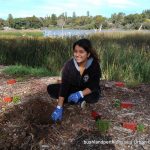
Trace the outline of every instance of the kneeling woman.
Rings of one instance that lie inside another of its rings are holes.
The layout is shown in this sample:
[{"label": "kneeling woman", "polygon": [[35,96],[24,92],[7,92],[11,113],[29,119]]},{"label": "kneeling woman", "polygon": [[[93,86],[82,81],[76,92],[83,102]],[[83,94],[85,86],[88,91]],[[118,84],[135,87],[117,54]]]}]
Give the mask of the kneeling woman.
[{"label": "kneeling woman", "polygon": [[54,121],[60,120],[61,121],[62,120],[63,110],[63,104],[67,102],[72,103],[80,103],[84,102],[89,103],[95,103],[99,100],[100,94],[100,88],[99,84],[101,76],[101,68],[100,68],[98,56],[94,50],[93,50],[91,42],[87,39],[80,39],[73,44],[73,58],[69,59],[65,64],[62,70],[62,82],[59,84],[50,84],[47,88],[49,95],[53,98],[54,98],[58,99],[58,103],[56,107],[51,116]]}]

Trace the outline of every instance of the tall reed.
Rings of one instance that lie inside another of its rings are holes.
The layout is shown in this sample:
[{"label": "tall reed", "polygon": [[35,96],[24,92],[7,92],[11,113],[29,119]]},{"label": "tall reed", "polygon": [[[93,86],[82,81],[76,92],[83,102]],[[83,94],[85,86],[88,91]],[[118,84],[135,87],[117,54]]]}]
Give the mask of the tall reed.
[{"label": "tall reed", "polygon": [[[127,82],[150,82],[150,33],[148,32],[115,32],[111,33],[102,33],[91,35],[87,37],[92,41],[93,45],[97,51],[99,56],[101,60],[101,65],[103,74],[103,78],[111,80],[121,80]],[[62,67],[66,60],[72,56],[72,45],[75,41],[82,37],[77,37],[55,38],[33,37],[20,37],[7,37],[0,37],[0,64],[11,65],[16,64],[20,64],[28,66],[37,67],[45,67],[49,69],[54,74],[59,74]]]}]

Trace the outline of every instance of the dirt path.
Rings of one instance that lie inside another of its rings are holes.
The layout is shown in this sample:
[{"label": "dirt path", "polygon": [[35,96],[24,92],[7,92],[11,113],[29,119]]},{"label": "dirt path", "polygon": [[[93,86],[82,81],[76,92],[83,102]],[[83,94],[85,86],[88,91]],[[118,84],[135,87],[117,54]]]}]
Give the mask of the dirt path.
[{"label": "dirt path", "polygon": [[[18,81],[12,86],[7,86],[7,80],[13,78],[0,73],[0,94],[1,98],[9,94],[18,96],[22,99],[18,104],[10,103],[6,103],[1,100],[0,105],[6,107],[0,107],[0,149],[27,150],[27,149],[40,150],[52,149],[61,150],[79,150],[83,149],[90,150],[139,150],[143,149],[148,150],[150,149],[150,93],[149,95],[150,85],[142,84],[132,89],[129,89],[125,87],[116,87],[114,82],[102,81],[102,96],[97,104],[87,105],[85,109],[81,109],[79,105],[70,105],[66,104],[64,107],[64,112],[63,121],[58,123],[53,123],[50,119],[50,115],[56,105],[56,101],[50,99],[47,93],[46,88],[48,84],[56,82],[59,78],[55,77],[33,78]],[[97,129],[95,120],[91,116],[92,109],[102,114],[102,119],[106,119],[112,124],[106,134],[103,134]],[[129,101],[135,104],[132,109],[122,109],[114,107],[112,101],[114,99],[118,99],[122,101]],[[142,132],[135,130],[135,132],[129,129],[122,128],[122,122],[134,122],[144,125],[144,129]]]}]

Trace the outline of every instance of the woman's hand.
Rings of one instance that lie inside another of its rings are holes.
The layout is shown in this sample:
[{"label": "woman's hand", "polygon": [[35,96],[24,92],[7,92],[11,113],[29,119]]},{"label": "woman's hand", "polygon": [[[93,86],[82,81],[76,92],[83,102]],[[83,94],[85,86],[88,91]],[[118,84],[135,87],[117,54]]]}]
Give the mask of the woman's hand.
[{"label": "woman's hand", "polygon": [[72,102],[77,103],[84,97],[82,91],[77,91],[79,92],[72,93],[68,98],[68,102]]},{"label": "woman's hand", "polygon": [[53,121],[59,121],[57,120],[61,121],[62,119],[63,107],[59,106],[57,106],[51,116]]}]

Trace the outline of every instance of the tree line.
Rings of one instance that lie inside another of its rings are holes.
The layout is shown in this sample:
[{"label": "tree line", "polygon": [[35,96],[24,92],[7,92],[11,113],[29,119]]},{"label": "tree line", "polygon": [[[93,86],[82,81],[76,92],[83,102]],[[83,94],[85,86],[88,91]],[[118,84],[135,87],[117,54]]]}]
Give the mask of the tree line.
[{"label": "tree line", "polygon": [[90,16],[90,12],[88,11],[87,10],[87,15],[83,16],[77,16],[75,12],[73,12],[72,16],[67,16],[66,12],[58,16],[55,14],[49,15],[51,16],[41,17],[36,17],[36,16],[21,18],[14,18],[12,14],[9,14],[7,19],[5,20],[1,18],[0,19],[0,29],[4,29],[4,27],[8,27],[16,29],[33,29],[46,28],[44,27],[51,28],[58,28],[62,27],[64,28],[83,29],[98,29],[102,27],[104,29],[113,29],[117,28],[122,29],[128,29],[126,30],[133,29],[139,29],[141,28],[146,30],[150,30],[150,10],[145,10],[140,14],[132,14],[126,15],[125,13],[121,12],[112,14],[110,18],[103,17],[102,15]]}]

